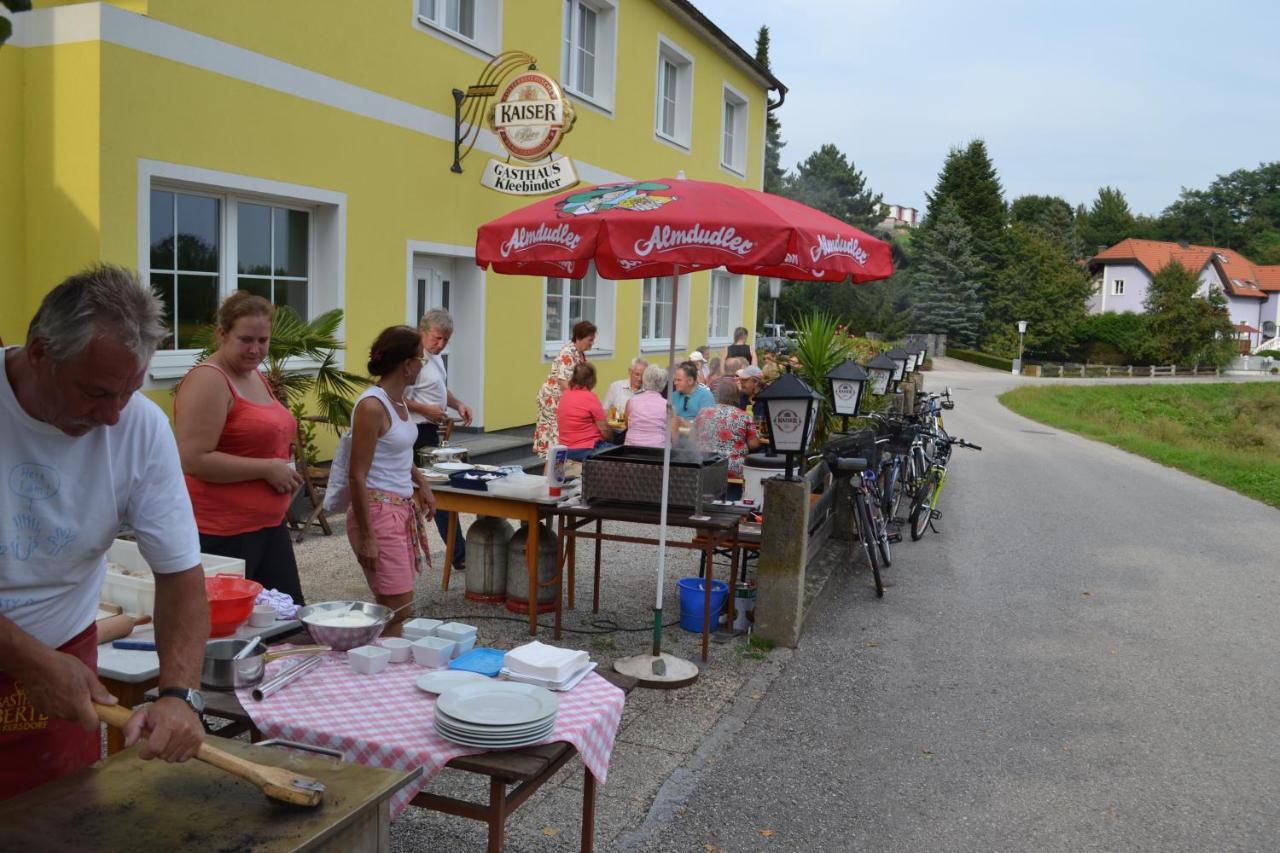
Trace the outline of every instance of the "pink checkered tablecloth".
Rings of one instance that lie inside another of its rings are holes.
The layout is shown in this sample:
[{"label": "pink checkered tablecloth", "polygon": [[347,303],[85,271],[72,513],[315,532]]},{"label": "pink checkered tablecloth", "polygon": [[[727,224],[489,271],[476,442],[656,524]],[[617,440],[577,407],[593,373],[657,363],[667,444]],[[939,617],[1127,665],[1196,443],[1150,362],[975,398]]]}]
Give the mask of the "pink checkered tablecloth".
[{"label": "pink checkered tablecloth", "polygon": [[[314,669],[261,702],[254,701],[248,688],[236,691],[241,703],[257,728],[266,736],[339,750],[346,760],[372,766],[404,770],[422,767],[424,771],[415,783],[400,790],[391,800],[391,814],[394,819],[452,758],[486,751],[449,742],[436,732],[433,722],[436,696],[418,688],[415,681],[432,670],[409,663],[393,663],[376,675],[356,674],[346,662],[346,653],[333,652]],[[624,692],[593,672],[571,691],[555,693],[560,703],[553,732],[539,743],[567,742],[573,745],[594,777],[604,785],[624,702]],[[265,681],[293,662],[292,658],[269,663]]]}]

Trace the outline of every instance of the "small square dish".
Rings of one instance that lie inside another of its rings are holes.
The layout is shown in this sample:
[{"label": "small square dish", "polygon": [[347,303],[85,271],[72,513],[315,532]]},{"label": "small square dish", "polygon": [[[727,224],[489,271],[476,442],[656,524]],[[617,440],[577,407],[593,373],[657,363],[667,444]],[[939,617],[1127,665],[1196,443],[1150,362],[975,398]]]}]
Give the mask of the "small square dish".
[{"label": "small square dish", "polygon": [[349,663],[353,670],[359,673],[371,675],[382,671],[391,661],[392,653],[390,649],[377,646],[361,646],[348,651],[347,655]]}]

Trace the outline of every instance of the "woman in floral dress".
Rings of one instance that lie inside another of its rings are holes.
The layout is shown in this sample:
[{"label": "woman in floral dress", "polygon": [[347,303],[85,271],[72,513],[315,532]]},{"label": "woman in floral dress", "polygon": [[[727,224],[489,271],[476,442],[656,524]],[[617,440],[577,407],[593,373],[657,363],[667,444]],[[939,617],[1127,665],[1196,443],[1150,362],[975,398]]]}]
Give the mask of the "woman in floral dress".
[{"label": "woman in floral dress", "polygon": [[549,447],[558,443],[557,409],[561,395],[567,388],[575,366],[587,362],[586,353],[593,345],[598,328],[589,321],[581,320],[572,327],[572,342],[565,345],[553,361],[548,378],[540,388],[537,396],[538,416],[534,432],[533,449],[536,454],[545,456]]},{"label": "woman in floral dress", "polygon": [[[760,441],[754,421],[749,413],[737,408],[738,390],[734,382],[726,378],[717,383],[715,391],[716,405],[702,409],[695,419],[693,434],[698,449],[704,452],[723,454],[728,460],[728,477],[742,478],[743,464],[748,451],[760,447]],[[741,500],[743,488],[740,483],[730,483],[726,493],[727,500]]]}]

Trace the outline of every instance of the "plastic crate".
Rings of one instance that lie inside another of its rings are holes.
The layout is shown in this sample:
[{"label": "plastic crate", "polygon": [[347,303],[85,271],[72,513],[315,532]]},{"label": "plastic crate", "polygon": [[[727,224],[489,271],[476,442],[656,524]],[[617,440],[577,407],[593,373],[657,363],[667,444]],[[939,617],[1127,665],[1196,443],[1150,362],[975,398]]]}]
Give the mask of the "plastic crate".
[{"label": "plastic crate", "polygon": [[[155,597],[154,576],[135,542],[116,539],[107,553],[107,563],[115,563],[131,571],[146,573],[147,577],[137,577],[113,571],[109,565],[100,595],[100,600],[121,606],[125,612],[135,615],[154,615]],[[245,576],[245,562],[241,559],[201,553],[201,560],[206,576],[221,574],[233,574],[241,577]]]}]

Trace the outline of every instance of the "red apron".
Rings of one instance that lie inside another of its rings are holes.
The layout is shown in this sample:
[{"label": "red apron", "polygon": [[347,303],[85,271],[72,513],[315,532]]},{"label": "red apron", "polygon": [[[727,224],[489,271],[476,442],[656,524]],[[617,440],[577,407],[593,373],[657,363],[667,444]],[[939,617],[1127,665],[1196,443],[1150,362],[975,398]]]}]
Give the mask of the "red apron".
[{"label": "red apron", "polygon": [[[50,718],[32,705],[21,683],[0,671],[0,801],[71,773],[100,759],[101,736],[98,728],[87,733],[77,722]],[[97,641],[96,623],[91,625],[57,650],[79,658],[96,673]]]}]

